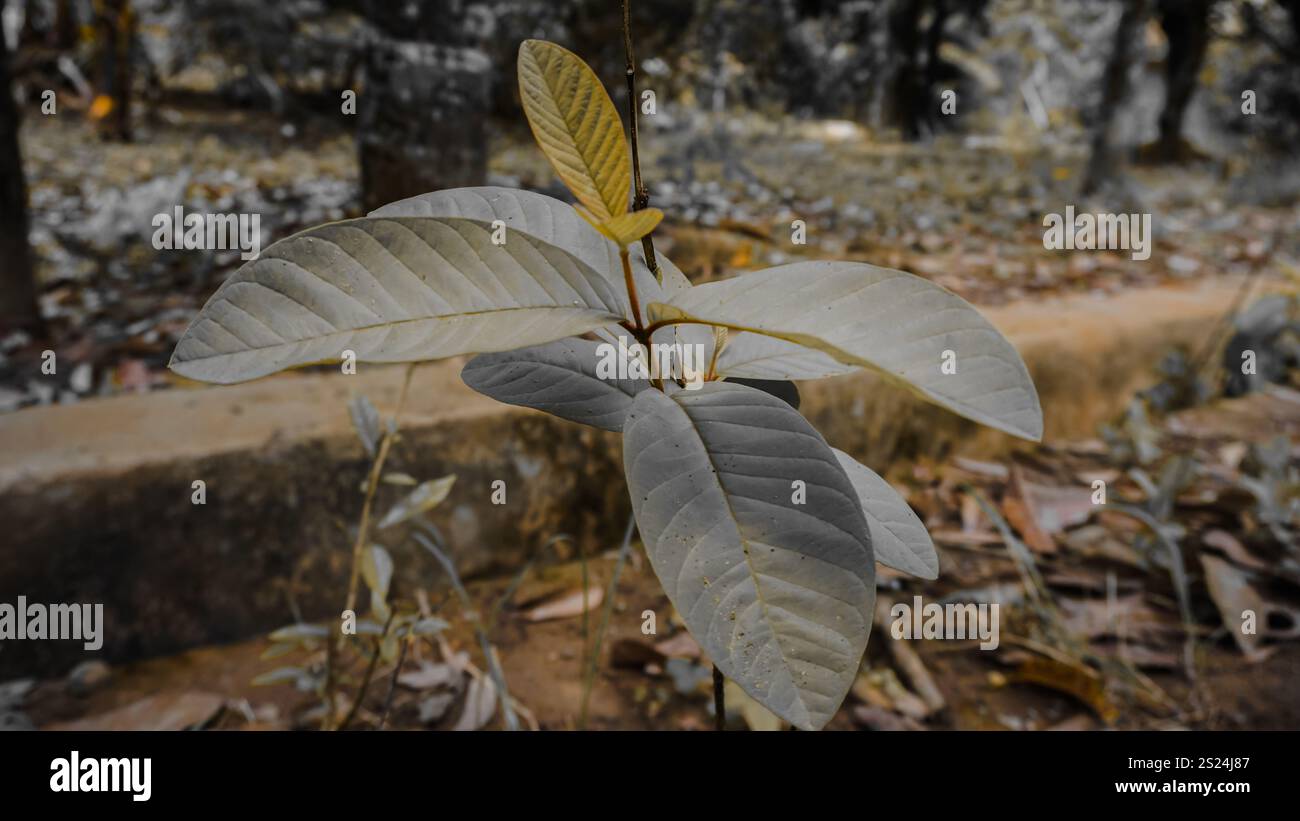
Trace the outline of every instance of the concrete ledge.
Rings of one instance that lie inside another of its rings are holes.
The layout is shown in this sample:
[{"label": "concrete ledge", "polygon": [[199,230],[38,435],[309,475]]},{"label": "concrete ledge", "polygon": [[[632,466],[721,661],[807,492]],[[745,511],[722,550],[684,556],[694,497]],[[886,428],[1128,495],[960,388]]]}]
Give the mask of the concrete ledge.
[{"label": "concrete ledge", "polygon": [[[113,660],[171,652],[197,644],[239,639],[289,622],[289,589],[309,619],[341,610],[351,526],[360,508],[359,486],[368,462],[350,427],[346,404],[352,391],[364,392],[386,413],[397,401],[403,367],[362,366],[360,375],[293,374],[233,387],[173,391],[23,411],[0,417],[0,556],[0,601],[101,602],[105,605],[104,657]],[[403,417],[403,439],[389,466],[425,478],[458,473],[458,484],[436,517],[466,574],[513,567],[555,533],[570,533],[589,549],[605,549],[618,539],[629,513],[618,436],[493,402],[464,387],[458,361],[418,366]],[[991,309],[985,313],[1020,349],[1039,387],[1049,438],[1089,437],[1150,379],[1162,355],[1173,345],[1197,345],[1231,302],[1235,282],[1207,282],[1184,288],[1157,288],[1109,298],[1075,296]],[[802,384],[805,413],[830,441],[881,471],[918,456],[996,456],[1025,444],[926,405],[866,373]],[[85,656],[79,642],[27,641],[0,644],[0,677],[43,671],[61,672]],[[405,533],[387,532],[380,537],[398,561],[397,583],[408,587],[439,583],[432,560],[406,544]],[[198,478],[207,482],[207,505],[191,505],[191,483]],[[491,483],[507,482],[507,505],[490,504]],[[402,493],[396,487],[378,504],[381,509]]]}]

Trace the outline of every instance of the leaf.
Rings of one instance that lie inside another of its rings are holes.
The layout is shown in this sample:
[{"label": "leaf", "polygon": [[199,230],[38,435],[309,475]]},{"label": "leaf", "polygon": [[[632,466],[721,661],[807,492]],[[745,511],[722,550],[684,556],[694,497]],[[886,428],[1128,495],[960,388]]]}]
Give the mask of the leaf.
[{"label": "leaf", "polygon": [[[488,186],[452,189],[425,194],[388,204],[372,212],[370,217],[463,217],[491,224],[495,220],[503,221],[508,232],[519,231],[571,253],[609,280],[622,300],[620,316],[632,318],[624,284],[618,246],[603,235],[571,205],[549,196],[535,192]],[[641,248],[633,245],[630,253],[635,282],[643,309],[651,301],[665,301],[673,295],[691,287],[690,282],[680,270],[660,252],[655,255],[663,281],[662,285],[650,271]]]},{"label": "leaf", "polygon": [[472,731],[480,729],[490,721],[497,710],[498,698],[497,691],[492,681],[486,677],[470,679],[467,689],[462,712],[456,723],[452,728],[453,731]]},{"label": "leaf", "polygon": [[377,525],[377,529],[384,529],[408,520],[433,508],[445,500],[456,480],[456,475],[449,475],[438,479],[422,482],[402,500],[392,507]]},{"label": "leaf", "polygon": [[303,641],[327,638],[330,633],[329,629],[323,625],[300,623],[287,626],[276,630],[267,637],[273,642],[282,642]]},{"label": "leaf", "polygon": [[202,309],[177,346],[169,366],[183,376],[207,382],[230,383],[255,378],[294,366],[342,359],[344,350],[353,350],[358,361],[383,362],[413,361],[517,348],[582,333],[622,317],[620,293],[609,279],[566,251],[520,232],[507,232],[503,246],[493,244],[490,225],[462,218],[364,218],[323,225],[275,243],[229,278]]},{"label": "leaf", "polygon": [[[624,460],[634,513],[653,568],[691,633],[723,673],[778,716],[803,729],[819,729],[833,716],[854,680],[870,630],[875,596],[873,555],[868,527],[851,483],[821,436],[790,405],[755,388],[713,381],[694,391],[681,391],[671,398],[654,389],[638,394],[624,429]],[[806,481],[806,504],[794,504],[792,481]]]},{"label": "leaf", "polygon": [[349,403],[349,410],[352,422],[367,454],[373,458],[376,454],[380,436],[380,416],[372,402],[363,394],[355,394]]},{"label": "leaf", "polygon": [[774,337],[753,333],[735,333],[718,357],[717,372],[719,376],[731,378],[738,377],[773,380],[797,380],[816,379],[860,370],[859,366],[840,362],[825,352]]},{"label": "leaf", "polygon": [[627,212],[631,186],[630,158],[621,119],[600,80],[580,57],[554,43],[529,39],[521,44],[518,57],[518,75],[521,100],[535,139],[559,176],[580,202],[602,223]]},{"label": "leaf", "polygon": [[441,618],[433,617],[427,617],[419,620],[411,626],[410,631],[416,635],[433,635],[444,631],[450,628],[450,624]]},{"label": "leaf", "polygon": [[471,360],[462,371],[462,379],[471,388],[500,402],[541,410],[568,420],[612,431],[621,431],[624,419],[635,395],[651,386],[646,379],[603,378],[602,357],[607,361],[622,354],[620,349],[608,342],[600,343],[574,338],[509,352],[480,355]]},{"label": "leaf", "polygon": [[537,622],[576,617],[584,613],[584,598],[585,600],[585,612],[589,613],[595,610],[603,600],[604,593],[601,587],[590,587],[585,594],[579,589],[541,604],[527,611],[524,616],[529,622]]},{"label": "leaf", "polygon": [[876,562],[923,579],[935,579],[938,575],[938,560],[936,550],[924,525],[906,501],[883,478],[841,450],[831,448],[856,492],[871,532],[871,542]]},{"label": "leaf", "polygon": [[397,683],[406,688],[418,690],[440,688],[453,688],[460,684],[463,674],[460,669],[450,664],[422,661],[417,669],[400,674],[397,679]]},{"label": "leaf", "polygon": [[663,212],[655,208],[647,208],[618,216],[601,223],[596,223],[595,226],[599,232],[621,247],[633,244],[652,231],[662,220],[664,216]]},{"label": "leaf", "polygon": [[[731,330],[761,333],[822,351],[843,363],[870,367],[932,402],[978,422],[1029,440],[1041,440],[1042,415],[1038,397],[1023,361],[1011,344],[968,303],[946,290],[920,277],[863,263],[818,261],[793,263],[697,286],[672,298],[667,304],[651,304],[648,311],[653,321],[689,321],[728,326]],[[956,353],[957,373],[945,374],[941,369],[945,350]]]},{"label": "leaf", "polygon": [[379,619],[386,620],[388,616],[387,600],[394,568],[393,560],[385,548],[379,545],[372,545],[362,553],[361,573],[371,593],[371,609]]},{"label": "leaf", "polygon": [[291,682],[296,683],[307,675],[307,671],[298,667],[281,667],[254,677],[250,682],[252,686],[266,686]]}]

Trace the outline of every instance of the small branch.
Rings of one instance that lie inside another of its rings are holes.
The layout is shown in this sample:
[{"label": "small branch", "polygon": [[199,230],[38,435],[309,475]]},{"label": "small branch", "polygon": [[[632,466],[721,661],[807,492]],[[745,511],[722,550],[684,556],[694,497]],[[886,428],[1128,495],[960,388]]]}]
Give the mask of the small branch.
[{"label": "small branch", "polygon": [[370,685],[382,651],[382,643],[387,636],[395,615],[395,611],[391,611],[384,627],[383,632],[379,638],[374,641],[373,651],[360,687],[356,697],[345,719],[339,726],[340,731],[346,730],[359,711]]},{"label": "small branch", "polygon": [[325,713],[322,719],[321,730],[326,731],[332,730],[336,714],[335,695],[336,690],[335,679],[336,660],[338,655],[338,648],[334,640],[326,640],[326,665],[325,674],[326,678],[324,690]]},{"label": "small branch", "polygon": [[400,673],[403,667],[408,648],[415,639],[415,635],[412,629],[408,627],[408,633],[402,640],[396,665],[391,675],[389,688],[385,700],[384,706],[378,723],[377,730],[383,730],[391,710],[392,704]]},{"label": "small branch", "polygon": [[625,285],[629,295],[630,307],[634,317],[635,333],[639,334],[643,329],[639,299],[631,267],[628,249],[625,245],[620,250],[620,260],[622,265],[625,281]]},{"label": "small branch", "polygon": [[672,319],[660,320],[652,323],[645,328],[644,332],[647,338],[656,331],[664,327],[682,324],[689,324],[706,325],[731,331],[742,332],[749,330],[741,327],[691,318],[676,318]]},{"label": "small branch", "polygon": [[589,611],[589,575],[587,559],[580,541],[575,541],[581,566],[582,596],[581,642],[580,669],[586,669],[590,629],[589,624],[590,620]]},{"label": "small branch", "polygon": [[715,712],[715,731],[724,731],[726,723],[725,690],[725,680],[720,670],[714,665],[712,669],[713,689]]},{"label": "small branch", "polygon": [[[372,506],[382,470],[392,443],[399,418],[407,396],[415,365],[411,363],[407,366],[397,405],[392,418],[393,424],[385,433],[367,479],[366,493],[357,535],[352,551],[348,593],[344,611],[355,611],[361,554],[369,532]],[[343,641],[343,635],[341,631],[333,642],[327,642],[326,681],[327,715],[322,729],[331,729],[334,717],[335,677],[334,667],[339,656]]]},{"label": "small branch", "polygon": [[[642,179],[639,154],[638,110],[635,84],[636,66],[630,26],[630,0],[623,0],[623,24],[626,61],[626,75],[629,111],[629,122],[634,184],[633,210],[642,210],[649,205],[649,196]],[[657,280],[662,280],[651,235],[647,234],[641,240],[644,254],[649,268]]]},{"label": "small branch", "polygon": [[[377,455],[368,478],[365,498],[357,536],[353,548],[347,600],[345,610],[355,610],[360,566],[361,553],[369,533],[372,506],[382,470],[396,432],[391,428],[385,432]],[[397,406],[393,417],[395,430],[397,419],[400,415],[405,402],[414,368],[413,363],[408,365],[406,371]]]}]

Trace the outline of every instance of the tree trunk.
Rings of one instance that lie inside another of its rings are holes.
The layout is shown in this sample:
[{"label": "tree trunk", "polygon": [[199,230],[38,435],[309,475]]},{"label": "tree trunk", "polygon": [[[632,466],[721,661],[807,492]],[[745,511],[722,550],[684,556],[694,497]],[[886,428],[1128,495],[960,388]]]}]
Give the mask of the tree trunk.
[{"label": "tree trunk", "polygon": [[1097,190],[1114,169],[1111,145],[1111,133],[1116,113],[1128,94],[1128,75],[1138,37],[1147,14],[1146,0],[1122,0],[1124,7],[1116,29],[1113,48],[1104,70],[1102,81],[1102,102],[1093,126],[1089,160],[1085,170],[1081,191],[1085,196]]},{"label": "tree trunk", "polygon": [[365,14],[379,32],[364,57],[364,87],[358,98],[358,142],[364,208],[369,211],[395,200],[446,188],[481,185],[487,180],[487,150],[486,120],[490,102],[491,63],[485,54],[458,38],[465,27],[448,25],[447,20],[463,19],[468,4],[459,0],[438,0],[421,4],[369,2]]},{"label": "tree trunk", "polygon": [[[36,298],[33,261],[29,245],[29,222],[27,208],[27,192],[19,142],[19,114],[12,95],[7,41],[0,35],[0,333],[18,328],[39,332],[41,324]],[[0,12],[5,3],[0,0]]]},{"label": "tree trunk", "polygon": [[1186,110],[1197,85],[1197,79],[1205,58],[1210,40],[1210,13],[1213,0],[1159,0],[1160,22],[1169,43],[1165,68],[1166,98],[1159,120],[1159,135],[1151,157],[1157,161],[1176,162],[1190,158],[1192,153],[1182,138],[1182,128]]},{"label": "tree trunk", "polygon": [[107,139],[131,141],[131,99],[133,46],[135,30],[134,15],[129,0],[101,0],[96,5],[101,53],[101,67],[100,94],[111,101],[111,106],[99,122],[101,136]]},{"label": "tree trunk", "polygon": [[887,86],[886,109],[887,120],[900,129],[905,139],[918,139],[921,129],[923,84],[917,59],[921,39],[920,22],[925,3],[920,0],[893,0],[888,12],[887,19],[890,58],[890,81]]}]

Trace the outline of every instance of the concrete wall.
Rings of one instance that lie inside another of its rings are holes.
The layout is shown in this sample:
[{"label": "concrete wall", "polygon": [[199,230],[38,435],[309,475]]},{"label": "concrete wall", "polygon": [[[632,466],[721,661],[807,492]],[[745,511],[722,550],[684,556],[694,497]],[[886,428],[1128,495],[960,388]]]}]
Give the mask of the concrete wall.
[{"label": "concrete wall", "polygon": [[[348,556],[367,460],[351,428],[346,406],[351,392],[364,392],[386,413],[397,401],[404,367],[361,366],[359,374],[289,374],[239,386],[172,391],[21,411],[0,417],[0,601],[104,602],[107,627],[102,657],[112,660],[171,652],[191,645],[242,638],[289,622],[289,589],[308,618],[341,611]],[[434,517],[466,575],[513,568],[554,534],[571,533],[590,551],[616,545],[630,510],[622,477],[620,437],[490,401],[462,386],[459,361],[421,365],[415,373],[391,467],[426,479],[456,472],[459,482]],[[1113,297],[1077,296],[987,310],[988,317],[1016,343],[1034,376],[1044,408],[1048,438],[1089,437],[1150,379],[1162,354],[1175,344],[1198,345],[1230,303],[1235,283],[1205,283],[1192,287],[1151,289]],[[1025,444],[933,408],[865,373],[802,384],[803,411],[830,441],[882,472],[918,455],[998,456]],[[78,642],[7,642],[0,644],[0,676],[61,671],[86,657]],[[395,530],[377,536],[396,556],[398,586],[437,585],[435,563]],[[490,504],[491,482],[507,482],[507,505]],[[191,504],[191,482],[206,481],[207,505]],[[378,505],[381,510],[403,491],[392,487]]]}]

